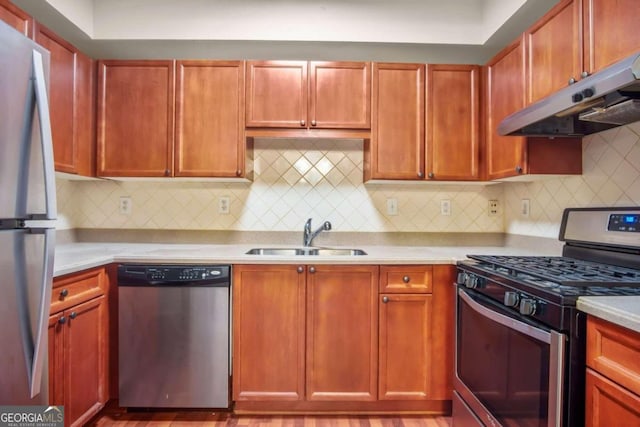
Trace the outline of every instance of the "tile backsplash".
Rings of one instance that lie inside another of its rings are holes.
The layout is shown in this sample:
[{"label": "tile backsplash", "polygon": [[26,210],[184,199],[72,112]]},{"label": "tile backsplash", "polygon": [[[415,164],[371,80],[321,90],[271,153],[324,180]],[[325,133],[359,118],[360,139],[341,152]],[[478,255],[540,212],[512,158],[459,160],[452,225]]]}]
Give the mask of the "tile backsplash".
[{"label": "tile backsplash", "polygon": [[[529,183],[509,183],[504,187],[505,213],[505,233],[557,238],[563,210],[566,207],[622,206],[640,206],[640,121],[630,125],[583,137],[583,175],[577,176],[547,179]],[[522,199],[530,199],[530,214],[527,219],[520,212]],[[557,143],[563,143],[560,138]]]},{"label": "tile backsplash", "polygon": [[[362,184],[363,166],[362,140],[317,140],[261,139],[254,141],[254,183],[164,181],[57,181],[59,218],[58,229],[82,228],[123,229],[292,231],[300,229],[308,217],[313,217],[315,227],[325,220],[331,221],[335,231],[356,232],[502,232],[557,239],[563,208],[568,207],[640,205],[640,122],[583,138],[583,176],[547,178],[529,183],[505,183],[492,185],[396,184]],[[130,216],[119,213],[119,199],[126,196],[131,197],[133,208]],[[488,200],[498,200],[503,208],[498,216],[489,217]],[[220,197],[229,197],[230,214],[218,214]],[[387,215],[387,199],[397,199],[398,215]],[[451,216],[440,215],[441,200],[451,200]],[[520,213],[522,199],[530,199],[530,213],[527,218]]]},{"label": "tile backsplash", "polygon": [[[291,231],[301,229],[307,218],[313,217],[315,227],[325,220],[332,221],[334,231],[459,232],[501,232],[504,228],[503,215],[489,217],[488,200],[503,198],[503,185],[392,184],[363,184],[363,149],[361,140],[320,140],[258,139],[254,147],[254,183],[190,182],[176,180],[164,182],[124,181],[66,181],[58,178],[59,228],[108,228],[139,229]],[[132,199],[132,214],[126,215],[119,213],[119,199],[127,196]],[[230,214],[219,214],[220,197],[229,197]],[[398,215],[387,215],[387,199],[397,199]],[[447,217],[440,214],[441,200],[450,200],[452,213]]]}]

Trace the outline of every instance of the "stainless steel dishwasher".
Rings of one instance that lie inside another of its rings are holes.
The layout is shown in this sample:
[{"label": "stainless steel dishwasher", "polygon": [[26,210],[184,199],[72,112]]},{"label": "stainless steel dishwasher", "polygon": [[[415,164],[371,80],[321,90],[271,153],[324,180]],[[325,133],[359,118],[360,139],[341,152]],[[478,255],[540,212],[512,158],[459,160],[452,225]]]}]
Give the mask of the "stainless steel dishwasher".
[{"label": "stainless steel dishwasher", "polygon": [[229,404],[229,365],[230,341],[229,334],[230,266],[214,265],[158,265],[124,264],[118,266],[119,324],[119,403],[121,407],[170,408],[226,408]]}]

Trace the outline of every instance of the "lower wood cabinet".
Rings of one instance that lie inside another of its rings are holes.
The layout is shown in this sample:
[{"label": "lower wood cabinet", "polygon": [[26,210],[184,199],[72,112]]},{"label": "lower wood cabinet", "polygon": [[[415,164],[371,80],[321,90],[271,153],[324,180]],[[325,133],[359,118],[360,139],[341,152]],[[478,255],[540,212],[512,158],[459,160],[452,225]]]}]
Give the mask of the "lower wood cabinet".
[{"label": "lower wood cabinet", "polygon": [[[108,303],[104,294],[63,308],[51,314],[49,322],[49,398],[51,404],[64,405],[65,411],[65,426],[76,426],[83,425],[103,408],[108,398],[107,362],[108,346]],[[97,289],[104,289],[104,269],[96,269],[70,276],[54,281],[54,298],[58,299],[55,295],[67,290],[80,283],[95,285],[85,288],[88,296]],[[60,309],[60,300],[51,305]]]},{"label": "lower wood cabinet", "polygon": [[586,427],[636,426],[640,425],[640,350],[640,334],[589,315],[587,322],[587,362],[586,385]]},{"label": "lower wood cabinet", "polygon": [[233,398],[237,411],[413,411],[446,412],[450,410],[453,361],[453,266],[297,265],[235,265],[233,276]]}]

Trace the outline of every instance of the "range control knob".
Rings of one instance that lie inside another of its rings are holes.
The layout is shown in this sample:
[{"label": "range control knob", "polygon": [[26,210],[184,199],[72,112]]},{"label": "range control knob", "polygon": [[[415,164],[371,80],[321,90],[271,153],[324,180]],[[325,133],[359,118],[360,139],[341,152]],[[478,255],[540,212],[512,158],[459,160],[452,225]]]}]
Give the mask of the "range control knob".
[{"label": "range control knob", "polygon": [[520,314],[530,316],[536,314],[537,306],[537,304],[535,300],[530,298],[521,298],[519,306],[519,310]]},{"label": "range control knob", "polygon": [[504,305],[510,307],[517,307],[519,306],[520,298],[517,292],[511,291],[507,291],[504,295]]},{"label": "range control knob", "polygon": [[481,278],[473,274],[467,274],[467,275],[464,282],[465,287],[469,288],[470,289],[480,288],[482,287],[482,283]]},{"label": "range control knob", "polygon": [[456,283],[459,285],[464,285],[467,274],[468,273],[462,272],[458,272],[457,275]]}]

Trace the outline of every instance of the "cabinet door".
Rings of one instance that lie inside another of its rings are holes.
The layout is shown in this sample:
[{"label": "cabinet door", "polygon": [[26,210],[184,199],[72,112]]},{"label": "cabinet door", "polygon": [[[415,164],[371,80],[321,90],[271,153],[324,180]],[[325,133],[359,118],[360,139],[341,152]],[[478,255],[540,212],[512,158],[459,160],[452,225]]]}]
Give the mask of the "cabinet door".
[{"label": "cabinet door", "polygon": [[244,123],[244,63],[240,61],[177,61],[176,111],[175,170],[175,176],[226,177],[242,176],[244,172],[245,142],[243,137]]},{"label": "cabinet door", "polygon": [[402,64],[374,63],[373,67],[372,124],[372,139],[369,146],[365,145],[365,180],[374,179],[401,179],[410,180],[421,179],[424,175],[424,78],[425,66],[420,64]]},{"label": "cabinet door", "polygon": [[377,298],[378,266],[331,266],[317,265],[309,268],[307,279],[307,346],[306,367],[307,401],[330,400],[371,401],[377,399],[377,331],[378,307]]},{"label": "cabinet door", "polygon": [[298,128],[307,126],[307,61],[248,61],[247,65],[246,88],[246,127],[254,127]]},{"label": "cabinet door", "polygon": [[432,296],[428,294],[381,294],[380,298],[379,351],[379,400],[425,400],[430,398],[430,375],[431,361],[429,360],[432,328],[431,319]]},{"label": "cabinet door", "polygon": [[64,365],[63,363],[64,353],[63,349],[64,345],[63,337],[64,327],[67,319],[61,312],[53,315],[49,317],[48,332],[48,379],[49,405],[64,405]]},{"label": "cabinet door", "polygon": [[479,180],[479,153],[480,133],[479,126],[480,102],[479,67],[470,65],[427,65],[427,85],[426,96],[427,102],[426,153],[427,175],[428,179],[447,180]]},{"label": "cabinet door", "polygon": [[173,146],[174,94],[174,61],[144,61],[108,60],[99,62],[97,138],[98,150],[98,176],[129,176],[134,177],[157,176],[171,176]]},{"label": "cabinet door", "polygon": [[528,59],[527,74],[527,100],[529,104],[539,100],[565,87],[569,84],[570,79],[578,80],[582,71],[581,5],[581,0],[563,0],[535,24],[525,32]]},{"label": "cabinet door", "polygon": [[50,52],[49,93],[50,113],[53,143],[55,168],[58,172],[77,173],[76,167],[77,163],[78,147],[74,140],[74,95],[75,91],[74,78],[76,63],[76,49],[70,44],[43,26],[38,24],[35,33],[35,41]]},{"label": "cabinet door", "polygon": [[241,265],[233,267],[233,399],[246,401],[259,400],[295,401],[304,399],[305,309],[305,267],[281,265]]},{"label": "cabinet door", "polygon": [[587,369],[586,380],[586,411],[585,418],[587,427],[619,427],[636,426],[640,425],[640,397],[623,388],[594,371]]},{"label": "cabinet door", "polygon": [[80,175],[85,176],[96,176],[95,160],[96,156],[95,142],[96,84],[96,62],[90,58],[77,51],[74,84],[74,106],[73,129],[73,144],[76,155],[75,162],[75,172]]},{"label": "cabinet door", "polygon": [[32,17],[22,10],[17,7],[9,0],[0,0],[0,19],[22,33],[27,37],[31,37],[31,33],[33,26],[33,21]]},{"label": "cabinet door", "polygon": [[485,67],[486,75],[486,133],[487,171],[489,179],[494,179],[517,175],[521,173],[527,173],[525,161],[526,140],[524,137],[504,136],[498,135],[497,130],[499,124],[505,117],[525,107],[525,45],[523,36],[506,48],[489,62]]},{"label": "cabinet door", "polygon": [[637,28],[637,22],[640,15],[640,3],[636,0],[583,0],[584,18],[584,45],[585,71],[592,74],[621,59],[640,51],[640,33]]},{"label": "cabinet door", "polygon": [[316,128],[337,128],[368,129],[371,125],[371,70],[370,63],[364,62],[311,62],[309,73],[309,93],[310,101],[309,116],[310,126]]},{"label": "cabinet door", "polygon": [[104,406],[107,400],[107,374],[106,365],[108,349],[106,345],[107,339],[107,315],[106,298],[102,296],[76,306],[63,312],[67,320],[64,339],[64,367],[65,377],[64,392],[65,416],[71,425],[83,425]]}]

